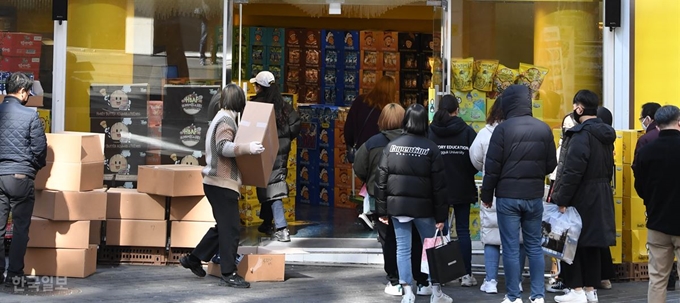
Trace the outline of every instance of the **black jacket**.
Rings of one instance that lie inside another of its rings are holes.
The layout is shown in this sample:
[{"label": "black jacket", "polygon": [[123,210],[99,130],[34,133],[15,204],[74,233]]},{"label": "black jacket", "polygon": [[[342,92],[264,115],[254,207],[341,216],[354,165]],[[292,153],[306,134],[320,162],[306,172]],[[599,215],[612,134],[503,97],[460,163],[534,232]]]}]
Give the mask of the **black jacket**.
[{"label": "black jacket", "polygon": [[416,218],[425,218],[434,217],[437,223],[442,223],[446,221],[448,214],[446,179],[443,160],[436,144],[427,138],[410,134],[405,134],[389,143],[385,148],[378,167],[378,178],[376,184],[376,213],[380,215],[405,216]]},{"label": "black jacket", "polygon": [[[260,196],[265,192],[262,188],[258,192],[258,199],[264,201],[285,198],[288,196],[288,187],[286,182],[286,178],[288,170],[288,159],[291,148],[291,141],[298,137],[300,130],[300,117],[296,110],[289,104],[284,102],[283,110],[288,113],[288,123],[281,127],[277,127],[279,145],[279,149],[277,155],[266,191],[266,199]],[[262,100],[256,99],[255,102],[265,102]]]},{"label": "black jacket", "polygon": [[556,150],[551,129],[548,125],[541,121],[532,117],[532,105],[530,92],[526,86],[518,85],[512,85],[503,92],[502,107],[506,120],[495,128],[490,141],[485,164],[485,171],[481,197],[483,202],[491,202],[494,195],[499,198],[526,199],[535,199],[544,197],[546,176],[556,168]]},{"label": "black jacket", "polygon": [[402,129],[397,129],[393,130],[387,130],[373,136],[357,150],[353,167],[356,175],[362,182],[366,183],[366,188],[369,195],[375,197],[375,183],[377,179],[378,172],[377,168],[385,146],[391,141],[402,135],[403,131]]},{"label": "black jacket", "polygon": [[680,224],[678,224],[678,214],[680,214],[680,178],[676,175],[680,170],[680,157],[676,154],[680,147],[680,131],[672,130],[661,130],[657,139],[640,148],[636,160],[636,165],[634,169],[635,189],[646,205],[647,219],[647,228],[674,236],[680,236]]},{"label": "black jacket", "polygon": [[478,171],[473,165],[470,159],[469,150],[476,136],[476,132],[459,117],[455,116],[443,121],[434,121],[430,126],[429,138],[438,145],[444,161],[448,187],[448,203],[451,205],[471,203],[472,205],[478,201],[478,192],[475,184],[474,177]]},{"label": "black jacket", "polygon": [[556,180],[551,198],[553,203],[562,206],[574,206],[580,214],[583,226],[577,244],[582,247],[606,247],[615,245],[615,224],[613,194],[611,186],[614,165],[613,152],[616,133],[612,127],[604,123],[598,117],[577,125],[565,132]]},{"label": "black jacket", "polygon": [[5,96],[4,100],[0,105],[0,175],[19,174],[24,174],[33,179],[34,179],[38,171],[46,165],[46,159],[47,149],[46,138],[43,126],[37,112],[29,108],[24,107],[17,98],[10,96]]}]

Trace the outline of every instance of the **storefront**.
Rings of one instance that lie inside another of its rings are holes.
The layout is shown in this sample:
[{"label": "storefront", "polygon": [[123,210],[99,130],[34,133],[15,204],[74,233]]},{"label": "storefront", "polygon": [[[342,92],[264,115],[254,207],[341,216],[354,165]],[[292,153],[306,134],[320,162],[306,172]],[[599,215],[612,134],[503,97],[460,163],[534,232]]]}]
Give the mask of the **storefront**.
[{"label": "storefront", "polygon": [[[262,0],[238,1],[210,0],[72,0],[68,2],[68,20],[60,23],[52,20],[52,0],[9,0],[0,11],[0,24],[3,30],[40,34],[42,40],[39,68],[32,67],[45,92],[45,107],[52,110],[53,130],[115,132],[121,125],[143,137],[156,138],[183,148],[167,147],[151,141],[125,148],[130,177],[117,177],[114,186],[134,186],[135,166],[141,164],[201,163],[201,141],[181,140],[181,135],[204,134],[208,125],[201,108],[181,107],[189,86],[204,105],[225,82],[223,75],[231,74],[234,81],[243,83],[259,70],[267,69],[276,73],[285,92],[297,93],[298,102],[349,106],[353,96],[368,91],[376,79],[383,75],[391,75],[398,79],[399,101],[405,104],[420,102],[425,104],[444,93],[456,93],[468,113],[464,118],[477,130],[483,127],[487,111],[504,85],[520,82],[531,87],[534,94],[534,114],[555,129],[572,109],[572,97],[579,89],[589,89],[601,96],[605,105],[614,111],[617,130],[633,126],[641,104],[648,101],[667,102],[663,88],[678,82],[678,41],[669,41],[660,35],[677,24],[680,9],[675,0],[665,0],[663,6],[655,1],[634,1],[634,7],[623,0],[621,27],[611,31],[602,25],[604,3],[597,0],[504,1],[490,0],[419,1],[413,0],[340,1]],[[325,172],[336,183],[343,178],[339,172],[348,167],[329,164]],[[326,195],[344,199],[336,189],[345,187],[327,181]],[[334,151],[344,148],[339,142],[328,145],[327,158],[335,158]],[[340,15],[329,15],[329,2],[339,3]],[[318,183],[311,200],[324,195],[322,186]],[[316,165],[315,175],[322,180],[322,165]],[[122,153],[116,148],[106,154],[111,158]],[[232,18],[224,4],[233,2]],[[109,110],[124,108],[127,114]],[[107,175],[119,174],[107,167]],[[225,38],[221,32],[237,34]],[[222,30],[225,20],[233,22]],[[222,47],[227,39],[232,47]],[[301,188],[296,180],[291,188]],[[332,45],[341,45],[336,52]]]}]

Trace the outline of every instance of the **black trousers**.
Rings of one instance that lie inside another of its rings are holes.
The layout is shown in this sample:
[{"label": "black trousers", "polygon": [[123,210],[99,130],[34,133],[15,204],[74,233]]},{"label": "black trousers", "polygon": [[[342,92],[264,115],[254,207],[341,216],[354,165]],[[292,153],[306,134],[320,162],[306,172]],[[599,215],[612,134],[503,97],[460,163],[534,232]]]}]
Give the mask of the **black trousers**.
[{"label": "black trousers", "polygon": [[570,265],[562,261],[560,277],[565,285],[569,288],[596,287],[601,284],[602,265],[601,248],[595,247],[578,247],[575,256],[573,263]]},{"label": "black trousers", "polygon": [[35,201],[34,188],[34,180],[24,175],[2,175],[0,178],[0,275],[5,271],[5,254],[4,239],[6,232],[7,223],[10,212],[12,213],[12,220],[14,224],[12,242],[9,252],[9,258],[8,277],[20,276],[24,275],[24,259],[29,238],[28,235]]},{"label": "black trousers", "polygon": [[208,262],[219,250],[220,254],[220,260],[221,272],[223,276],[227,276],[237,271],[235,262],[239,243],[240,231],[240,220],[238,203],[239,193],[229,189],[204,184],[204,191],[212,207],[214,217],[216,221],[216,227],[210,228],[193,251],[192,254],[203,261]]},{"label": "black trousers", "polygon": [[601,258],[601,280],[610,280],[615,278],[615,272],[610,249],[609,247],[605,248],[601,248],[600,254]]},{"label": "black trousers", "polygon": [[[378,232],[378,239],[381,244],[384,258],[384,269],[391,284],[395,285],[399,284],[399,277],[397,263],[397,249],[396,236],[393,224],[387,225],[375,219],[375,226]],[[420,271],[422,254],[422,245],[419,233],[413,224],[412,245],[412,255],[411,259],[412,265],[412,272],[414,279],[420,285],[428,285],[428,275]]]}]

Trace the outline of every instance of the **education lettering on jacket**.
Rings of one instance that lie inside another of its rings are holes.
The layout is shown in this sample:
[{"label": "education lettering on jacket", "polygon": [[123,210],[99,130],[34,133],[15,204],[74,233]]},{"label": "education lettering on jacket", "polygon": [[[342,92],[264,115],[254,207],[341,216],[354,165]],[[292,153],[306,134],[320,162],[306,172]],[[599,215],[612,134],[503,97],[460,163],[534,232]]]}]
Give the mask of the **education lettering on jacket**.
[{"label": "education lettering on jacket", "polygon": [[442,155],[442,156],[447,155],[454,155],[456,154],[461,155],[465,155],[465,152],[470,150],[468,146],[460,145],[438,145],[438,149],[439,148]]},{"label": "education lettering on jacket", "polygon": [[392,145],[390,148],[390,153],[395,153],[399,155],[412,156],[420,157],[421,156],[425,156],[429,154],[430,150],[429,148],[424,148],[408,146],[402,146]]}]

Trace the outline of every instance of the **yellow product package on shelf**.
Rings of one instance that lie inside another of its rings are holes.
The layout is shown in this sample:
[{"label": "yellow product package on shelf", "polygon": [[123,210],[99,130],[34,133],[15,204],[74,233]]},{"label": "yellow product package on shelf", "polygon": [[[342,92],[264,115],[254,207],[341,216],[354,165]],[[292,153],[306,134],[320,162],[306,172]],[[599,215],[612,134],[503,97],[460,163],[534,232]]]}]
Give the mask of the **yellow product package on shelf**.
[{"label": "yellow product package on shelf", "polygon": [[452,59],[452,68],[454,87],[456,90],[465,92],[473,90],[473,70],[474,58],[459,58],[457,59]]}]

